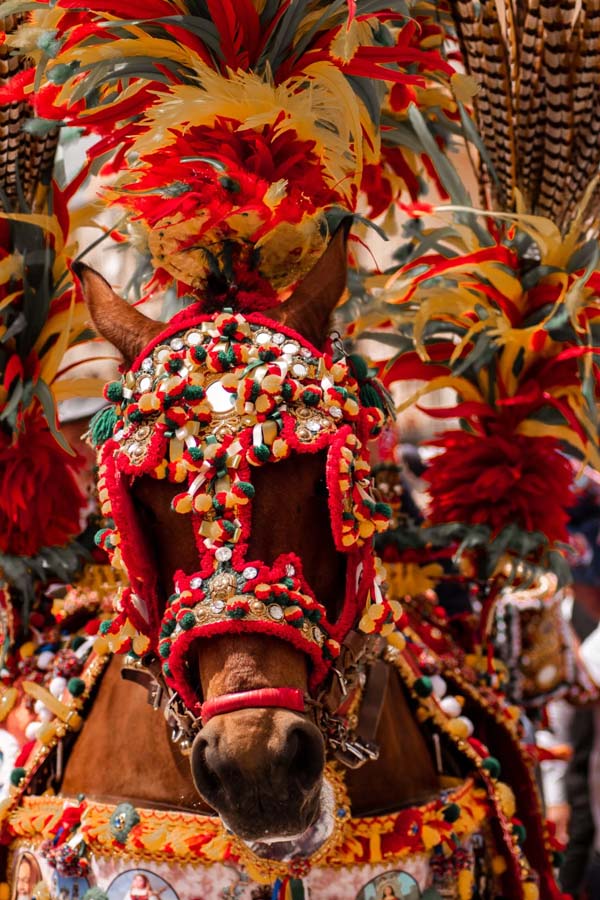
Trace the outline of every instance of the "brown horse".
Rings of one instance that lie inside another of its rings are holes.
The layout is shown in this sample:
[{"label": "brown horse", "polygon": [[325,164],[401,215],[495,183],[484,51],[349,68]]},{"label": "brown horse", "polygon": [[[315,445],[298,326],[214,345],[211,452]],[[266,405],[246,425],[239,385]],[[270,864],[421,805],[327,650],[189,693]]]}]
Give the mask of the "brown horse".
[{"label": "brown horse", "polygon": [[[162,622],[158,651],[173,633],[183,649],[175,661],[184,678],[173,692],[170,646],[157,692],[157,659],[143,657],[122,673],[145,683],[157,708],[167,696],[166,718],[146,703],[142,690],[121,679],[122,662],[112,660],[68,759],[61,790],[63,796],[113,803],[125,800],[139,808],[217,813],[231,832],[253,846],[253,859],[286,860],[314,854],[322,844],[332,794],[322,774],[329,753],[348,765],[345,782],[357,834],[380,826],[366,817],[407,809],[395,816],[393,860],[404,859],[418,840],[417,868],[429,853],[423,836],[415,838],[414,824],[435,807],[443,836],[459,806],[449,799],[448,787],[474,789],[487,811],[485,824],[466,811],[467,843],[446,854],[438,843],[430,853],[430,875],[421,875],[421,884],[456,885],[461,865],[469,866],[468,878],[479,879],[479,896],[537,897],[537,876],[542,900],[558,897],[546,851],[535,780],[519,745],[519,732],[501,699],[478,682],[477,671],[463,672],[464,652],[413,602],[405,634],[392,646],[356,633],[363,602],[352,604],[354,587],[361,580],[355,557],[342,553],[333,513],[335,489],[325,442],[277,461],[245,469],[245,490],[252,489],[251,515],[245,519],[243,561],[259,560],[268,572],[289,555],[300,562],[302,575],[332,628],[340,621],[346,634],[340,655],[315,695],[314,654],[270,628],[263,629],[266,605],[248,630],[225,621],[225,630],[197,633],[215,604],[222,613],[233,562],[207,571],[201,559],[204,547],[215,550],[211,519],[204,538],[178,506],[182,480],[160,478],[159,456],[150,456],[150,469],[136,468],[134,454],[151,446],[158,429],[145,425],[143,447],[136,432],[122,429],[118,421],[101,452],[101,495],[108,493],[108,466],[126,446],[132,450],[110,488],[121,506],[117,537],[131,540],[126,569],[135,576],[121,614],[132,614],[126,603],[134,604],[143,626],[150,609],[136,586],[143,583],[134,571],[138,561],[158,607],[153,620]],[[179,319],[172,329],[150,320],[119,298],[101,276],[83,265],[79,271],[95,328],[122,352],[127,368],[121,389],[129,398],[145,378],[143,363],[152,357],[162,379],[174,349],[188,357],[193,351],[181,348]],[[278,329],[312,346],[317,357],[325,342],[329,318],[345,287],[346,234],[340,228],[321,259],[288,300],[259,319],[262,327],[286,341]],[[219,417],[203,408],[204,419],[195,419],[192,445],[203,444],[194,460],[218,442]],[[449,702],[468,718],[461,721],[431,694],[433,682],[428,674],[439,673]],[[194,737],[189,760],[168,739],[172,724],[177,736]],[[209,594],[184,596],[186,580],[208,584]],[[523,854],[516,841],[514,814],[527,828]],[[359,705],[344,713],[348,721],[339,729],[347,689]],[[188,347],[198,343],[196,311],[188,320],[197,331],[185,332]],[[376,841],[367,858],[386,866]],[[478,740],[464,739],[469,716]],[[497,781],[499,767],[518,797]],[[193,619],[188,641],[179,623]],[[208,319],[206,335],[215,335],[215,317]],[[169,425],[170,440],[184,441]],[[300,707],[287,696],[303,697]],[[502,761],[489,757],[486,744]]]},{"label": "brown horse", "polygon": [[[164,719],[145,703],[142,692],[119,678],[120,662],[113,661],[66,768],[62,793],[106,800],[125,798],[136,804],[217,811],[232,830],[245,839],[269,841],[302,834],[319,816],[326,743],[310,715],[279,708],[240,709],[213,717],[200,731],[194,741],[190,764],[170,744]],[[301,454],[254,469],[252,478],[255,492],[247,557],[271,564],[280,554],[294,552],[302,562],[305,578],[333,622],[340,613],[345,591],[346,559],[336,548],[330,527],[329,500],[325,484],[325,453]],[[431,753],[410,708],[403,685],[394,671],[384,697],[376,736],[380,757],[349,773],[348,784],[354,814],[366,814],[394,810],[410,802],[420,802],[437,792],[438,780]],[[304,654],[287,642],[264,634],[235,634],[202,639],[192,647],[188,664],[197,672],[198,693],[205,701],[233,693],[286,686],[308,693],[309,662]],[[144,475],[132,484],[135,508],[155,562],[162,604],[166,604],[177,569],[190,573],[198,569],[198,555],[188,518],[172,511],[171,502],[177,486]],[[323,257],[286,302],[266,314],[273,323],[291,328],[319,349],[324,345],[330,315],[344,291],[346,274],[346,236],[342,227],[331,242]],[[79,271],[92,318],[98,332],[120,349],[128,365],[164,328],[121,300],[98,274],[84,266]]]}]

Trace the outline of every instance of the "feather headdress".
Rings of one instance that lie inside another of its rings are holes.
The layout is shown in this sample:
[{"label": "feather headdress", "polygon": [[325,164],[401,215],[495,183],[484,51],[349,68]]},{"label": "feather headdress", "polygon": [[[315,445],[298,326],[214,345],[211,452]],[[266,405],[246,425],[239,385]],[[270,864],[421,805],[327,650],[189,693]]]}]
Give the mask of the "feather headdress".
[{"label": "feather headdress", "polygon": [[200,291],[246,308],[274,305],[279,294],[310,269],[327,244],[330,223],[344,211],[354,212],[381,157],[382,106],[395,87],[425,88],[426,78],[448,80],[454,70],[435,47],[422,47],[419,28],[394,7],[369,0],[360,3],[274,0],[183,3],[176,0],[152,0],[139,6],[116,2],[95,4],[92,11],[71,0],[58,0],[57,4],[34,3],[34,22],[38,34],[37,69],[15,86],[16,96],[31,97],[39,117],[82,126],[100,136],[91,153],[96,159],[110,158],[110,167],[120,174],[109,197],[128,211],[130,227],[142,230],[156,270],[155,284],[175,280],[180,292]]}]

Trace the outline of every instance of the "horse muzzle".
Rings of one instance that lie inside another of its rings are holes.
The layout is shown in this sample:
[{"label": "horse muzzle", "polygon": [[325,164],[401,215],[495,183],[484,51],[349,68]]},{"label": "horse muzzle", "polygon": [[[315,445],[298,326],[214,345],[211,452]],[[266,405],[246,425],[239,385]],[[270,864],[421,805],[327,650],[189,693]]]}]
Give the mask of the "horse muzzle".
[{"label": "horse muzzle", "polygon": [[198,734],[193,743],[191,758],[192,775],[198,792],[219,814],[229,829],[245,841],[266,841],[292,837],[305,832],[319,818],[321,788],[325,758],[324,740],[318,728],[304,716],[286,709],[261,708],[257,709],[241,709],[213,716]]}]

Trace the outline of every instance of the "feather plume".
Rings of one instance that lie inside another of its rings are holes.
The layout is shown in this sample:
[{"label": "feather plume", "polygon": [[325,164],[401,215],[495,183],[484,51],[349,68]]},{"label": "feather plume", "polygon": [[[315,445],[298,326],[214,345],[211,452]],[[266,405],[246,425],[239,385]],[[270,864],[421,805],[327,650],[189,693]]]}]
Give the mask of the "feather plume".
[{"label": "feather plume", "polygon": [[[553,0],[486,0],[480,4],[451,0],[450,4],[466,69],[478,82],[480,89],[475,101],[475,117],[497,179],[486,177],[489,188],[488,206],[516,210],[517,192],[524,204],[524,211],[538,215],[546,215],[556,221],[563,235],[568,231],[585,188],[598,173],[600,165],[600,0],[567,0],[558,4]],[[587,211],[582,220],[582,228],[598,230],[591,214],[599,202],[599,192],[590,194]]]},{"label": "feather plume", "polygon": [[[20,100],[0,103],[0,187],[2,204],[11,208],[41,209],[51,176],[58,137],[58,128],[52,128],[49,133],[39,136],[26,129],[34,116],[30,105]],[[5,38],[0,45],[0,89],[5,87],[12,78],[28,66],[28,61],[11,49],[10,38],[20,27],[23,16],[11,15],[0,20],[0,30]]]},{"label": "feather plume", "polygon": [[[107,0],[84,12],[75,0],[59,0],[52,4],[40,2],[34,25],[56,39],[53,58],[40,58],[35,77],[37,114],[85,127],[101,136],[92,153],[102,157],[117,150],[113,167],[120,177],[109,198],[122,204],[141,228],[158,273],[152,285],[177,282],[181,294],[191,288],[228,296],[229,302],[242,302],[230,294],[251,278],[253,291],[268,297],[294,283],[327,242],[329,217],[357,209],[360,191],[373,195],[373,170],[382,158],[382,131],[394,133],[382,116],[387,99],[394,110],[403,104],[398,94],[424,89],[428,73],[449,78],[455,70],[430,43],[421,45],[418,26],[387,5],[371,2],[356,6],[312,0],[279,0],[265,4],[249,0],[208,0],[201,4],[167,0],[147,0],[144,11],[126,10],[124,3]],[[291,241],[290,265],[282,267],[278,247],[284,232]],[[386,157],[410,181],[410,167],[391,148]],[[384,209],[396,201],[402,179],[395,178]],[[430,28],[426,37],[435,44],[440,29]],[[299,241],[292,240],[288,228],[295,228]]]}]

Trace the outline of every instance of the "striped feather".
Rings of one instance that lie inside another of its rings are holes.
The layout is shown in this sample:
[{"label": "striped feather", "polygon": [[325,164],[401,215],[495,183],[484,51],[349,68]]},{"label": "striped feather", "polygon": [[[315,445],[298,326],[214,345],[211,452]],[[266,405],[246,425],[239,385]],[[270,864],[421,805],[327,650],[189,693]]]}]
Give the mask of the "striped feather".
[{"label": "striped feather", "polygon": [[600,0],[484,0],[479,4],[456,0],[449,1],[466,69],[479,83],[480,91],[475,100],[475,116],[482,139],[495,168],[500,187],[490,184],[493,204],[504,209],[514,209],[515,187],[519,191],[527,212],[548,216],[566,233],[585,189],[600,170]]},{"label": "striped feather", "polygon": [[[11,208],[22,210],[25,203],[25,208],[37,211],[42,210],[47,188],[51,177],[58,138],[58,128],[43,137],[33,135],[24,130],[24,125],[35,116],[29,104],[19,101],[0,105],[0,200]],[[0,87],[4,87],[10,78],[28,66],[27,60],[13,51],[9,44],[3,42],[0,46]],[[23,17],[13,15],[0,20],[0,27],[5,35],[13,34],[21,24]]]}]

